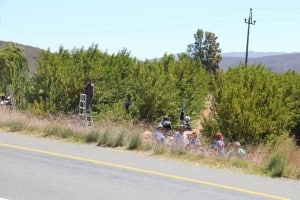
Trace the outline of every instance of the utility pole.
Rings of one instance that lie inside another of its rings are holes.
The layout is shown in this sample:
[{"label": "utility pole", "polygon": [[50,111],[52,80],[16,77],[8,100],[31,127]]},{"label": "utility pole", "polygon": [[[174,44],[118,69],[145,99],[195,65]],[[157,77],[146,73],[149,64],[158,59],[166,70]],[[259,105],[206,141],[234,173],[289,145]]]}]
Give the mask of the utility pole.
[{"label": "utility pole", "polygon": [[255,25],[256,21],[254,21],[256,20],[252,21],[252,8],[250,8],[250,12],[248,20],[245,18],[245,23],[249,24],[248,25],[247,38],[246,51],[245,66],[247,66],[248,58],[248,53],[249,37],[250,29],[250,25]]}]

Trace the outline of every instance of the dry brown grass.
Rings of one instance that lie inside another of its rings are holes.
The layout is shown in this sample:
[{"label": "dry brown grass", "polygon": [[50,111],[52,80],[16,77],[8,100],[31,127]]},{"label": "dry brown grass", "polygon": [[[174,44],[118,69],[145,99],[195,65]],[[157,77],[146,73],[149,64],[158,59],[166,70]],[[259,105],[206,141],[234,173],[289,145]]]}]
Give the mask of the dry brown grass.
[{"label": "dry brown grass", "polygon": [[[129,121],[119,122],[112,122],[108,121],[102,122],[99,121],[95,122],[93,127],[84,127],[77,116],[55,115],[57,116],[38,117],[28,113],[13,111],[6,108],[0,107],[1,116],[0,121],[0,129],[7,131],[12,131],[12,126],[19,126],[20,132],[46,137],[54,137],[59,139],[63,138],[72,141],[87,142],[91,141],[97,143],[96,139],[86,137],[96,137],[99,142],[104,136],[109,135],[110,138],[118,138],[119,135],[124,135],[128,146],[133,136],[140,134],[143,141],[142,147],[138,147],[139,150],[144,151],[145,155],[152,155],[166,157],[173,159],[178,159],[184,162],[189,162],[222,168],[227,168],[245,173],[251,173],[260,174],[265,173],[263,170],[265,165],[272,156],[271,152],[275,153],[282,152],[288,159],[289,164],[284,173],[285,177],[300,179],[300,149],[295,145],[291,139],[283,138],[279,138],[274,148],[262,145],[257,147],[249,146],[244,147],[248,153],[247,159],[227,157],[221,157],[217,155],[211,150],[209,141],[201,137],[202,149],[199,151],[180,151],[172,149],[172,147],[166,147],[162,146],[154,147],[151,141],[152,126],[144,124],[137,124]],[[51,131],[51,127],[58,131],[63,130],[64,136],[61,133],[57,135],[44,132]],[[105,146],[112,146],[110,141]],[[226,147],[230,148],[230,144]]]},{"label": "dry brown grass", "polygon": [[[118,122],[119,123],[106,121],[107,122],[96,122],[93,127],[85,127],[81,122],[77,115],[70,116],[62,115],[50,115],[46,117],[39,117],[28,113],[11,110],[3,106],[0,110],[1,114],[0,123],[0,128],[6,130],[10,127],[4,126],[10,122],[21,122],[27,127],[31,130],[36,129],[37,133],[45,128],[52,126],[73,130],[75,132],[83,133],[87,133],[94,130],[101,132],[119,133],[120,131],[124,131],[129,133],[142,132],[144,125],[140,124],[136,124],[125,122],[124,123]],[[29,131],[25,129],[24,132]],[[119,128],[122,127],[122,129]]]}]

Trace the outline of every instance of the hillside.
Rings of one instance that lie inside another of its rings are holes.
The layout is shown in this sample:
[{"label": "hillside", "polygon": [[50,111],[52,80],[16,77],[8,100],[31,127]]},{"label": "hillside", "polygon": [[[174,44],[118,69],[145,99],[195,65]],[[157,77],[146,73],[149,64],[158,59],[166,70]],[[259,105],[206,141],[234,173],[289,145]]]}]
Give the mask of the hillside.
[{"label": "hillside", "polygon": [[[248,62],[249,65],[254,64],[262,64],[273,71],[278,73],[285,72],[289,70],[293,70],[299,72],[300,72],[300,53],[291,53],[287,54],[284,54],[267,56],[257,57],[250,57],[249,55]],[[230,67],[239,65],[240,63],[244,63],[245,61],[245,57],[229,57],[223,56],[223,58],[220,64],[220,68],[226,70]]]}]

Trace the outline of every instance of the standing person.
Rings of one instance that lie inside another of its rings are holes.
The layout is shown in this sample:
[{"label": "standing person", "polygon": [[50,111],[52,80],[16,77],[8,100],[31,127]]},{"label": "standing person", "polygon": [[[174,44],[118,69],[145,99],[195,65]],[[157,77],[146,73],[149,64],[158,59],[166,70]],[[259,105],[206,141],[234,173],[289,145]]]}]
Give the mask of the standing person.
[{"label": "standing person", "polygon": [[128,114],[129,112],[129,108],[132,102],[131,97],[130,93],[129,95],[128,93],[127,98],[125,104],[125,108],[127,112]]},{"label": "standing person", "polygon": [[92,79],[89,79],[85,88],[86,100],[86,110],[90,111],[92,102],[92,100],[94,93],[94,85],[91,80]]}]

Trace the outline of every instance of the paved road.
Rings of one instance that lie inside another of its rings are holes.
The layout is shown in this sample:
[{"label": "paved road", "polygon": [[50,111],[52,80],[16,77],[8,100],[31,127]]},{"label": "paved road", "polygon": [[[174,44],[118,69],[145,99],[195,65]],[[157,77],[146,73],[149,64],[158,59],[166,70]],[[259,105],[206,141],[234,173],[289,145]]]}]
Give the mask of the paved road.
[{"label": "paved road", "polygon": [[299,191],[300,181],[295,181],[283,179],[276,179],[235,173],[223,170],[219,170],[198,166],[194,166],[152,157],[146,157],[141,154],[87,145],[74,144],[42,138],[38,138],[12,133],[0,133],[0,198],[11,200],[59,199],[131,199],[145,200],[156,199],[170,199],[174,200],[191,199],[234,199],[300,199]]}]

